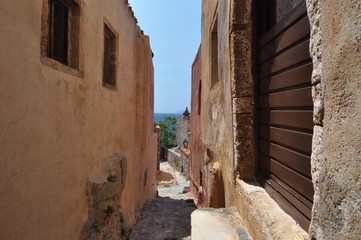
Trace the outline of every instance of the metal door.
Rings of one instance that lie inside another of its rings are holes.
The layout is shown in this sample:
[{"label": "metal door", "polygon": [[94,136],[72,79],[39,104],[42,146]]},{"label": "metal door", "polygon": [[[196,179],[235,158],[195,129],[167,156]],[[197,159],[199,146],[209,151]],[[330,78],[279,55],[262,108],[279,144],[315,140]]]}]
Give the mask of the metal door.
[{"label": "metal door", "polygon": [[259,181],[266,190],[286,212],[292,216],[304,229],[308,228],[311,216],[311,211],[314,191],[311,179],[310,162],[313,122],[313,104],[311,94],[311,82],[312,64],[309,53],[309,38],[310,30],[305,1],[300,4],[278,22],[272,17],[272,13],[268,15],[264,12],[276,9],[268,6],[256,6],[263,15],[256,15],[260,23],[275,20],[275,25],[268,27],[257,25],[264,31],[258,36],[257,47],[257,98],[258,152],[258,168],[257,177]]}]

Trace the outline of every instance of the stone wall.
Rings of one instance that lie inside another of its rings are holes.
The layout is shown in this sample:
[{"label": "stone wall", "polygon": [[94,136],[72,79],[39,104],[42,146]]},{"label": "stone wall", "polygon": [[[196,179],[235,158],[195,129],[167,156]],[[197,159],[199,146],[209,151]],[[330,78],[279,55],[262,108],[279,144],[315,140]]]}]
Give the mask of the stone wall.
[{"label": "stone wall", "polygon": [[[78,239],[83,227],[90,217],[86,189],[91,176],[95,175],[105,165],[105,161],[118,152],[128,159],[124,186],[117,200],[127,228],[131,227],[135,222],[135,214],[147,199],[155,197],[156,187],[157,138],[153,126],[153,76],[152,55],[148,37],[143,35],[137,24],[132,12],[126,0],[93,1],[75,0],[79,6],[78,53],[78,62],[71,66],[66,66],[45,56],[42,52],[42,26],[46,25],[47,0],[25,1],[1,1],[0,6],[0,42],[3,47],[0,57],[0,109],[1,113],[0,124],[3,129],[0,134],[1,159],[0,168],[0,239]],[[116,56],[116,85],[114,89],[103,87],[103,59],[104,25],[105,21],[117,35],[118,54]]]},{"label": "stone wall", "polygon": [[157,171],[160,170],[160,153],[161,155],[160,149],[161,151],[160,144],[160,127],[155,124],[154,125],[154,132],[156,133],[157,137]]},{"label": "stone wall", "polygon": [[180,163],[181,154],[179,150],[179,149],[176,148],[166,149],[167,160],[170,165],[179,171],[181,170],[181,161]]},{"label": "stone wall", "polygon": [[87,185],[87,193],[89,208],[88,215],[89,215],[88,219],[81,232],[79,239],[84,240],[116,239],[122,239],[122,237],[128,231],[124,223],[124,216],[119,210],[121,207],[118,201],[124,187],[126,175],[127,163],[127,159],[123,156],[119,154],[116,154],[110,158],[106,160],[104,166],[93,176],[91,176]]},{"label": "stone wall", "polygon": [[176,143],[178,147],[183,147],[183,141],[186,140],[189,142],[190,121],[190,119],[189,117],[185,117],[183,116],[177,120],[176,127]]},{"label": "stone wall", "polygon": [[[265,191],[258,184],[255,180],[255,173],[256,161],[254,155],[254,116],[253,51],[253,37],[252,0],[246,1],[203,1],[202,30],[202,89],[201,138],[207,150],[207,164],[208,172],[207,187],[209,188],[208,199],[209,206],[222,206],[222,200],[225,207],[236,206],[246,227],[254,239],[307,239],[307,234],[298,226],[294,220],[284,213]],[[211,49],[211,31],[215,20],[218,19],[218,62],[219,82],[212,87],[210,81],[211,77],[212,59],[209,58]]]},{"label": "stone wall", "polygon": [[[254,179],[256,160],[254,154],[254,124],[256,120],[253,111],[253,94],[252,23],[252,1],[203,1],[202,10],[202,107],[200,124],[202,141],[207,149],[208,187],[208,205],[212,205],[212,198],[220,200],[223,194],[214,190],[224,188],[225,206],[236,206],[251,236],[255,239],[309,239],[308,234],[290,217],[281,210],[275,202]],[[356,239],[361,231],[359,221],[360,215],[361,183],[359,178],[361,170],[360,161],[361,137],[361,98],[359,93],[361,85],[360,50],[361,34],[361,4],[356,1],[350,0],[344,2],[308,0],[307,4],[311,27],[310,53],[313,60],[312,93],[314,104],[314,131],[312,147],[312,176],[315,192],[310,231],[310,237],[316,239]],[[216,32],[218,43],[218,73],[219,81],[213,86],[211,81],[212,75],[212,39]],[[301,2],[297,1],[278,1],[278,15],[284,15]]]},{"label": "stone wall", "polygon": [[332,0],[326,2],[315,0],[308,0],[307,4],[311,27],[311,35],[310,52],[313,59],[314,68],[312,77],[314,109],[314,130],[312,156],[312,175],[315,192],[310,231],[311,237],[315,239],[357,239],[361,232],[361,224],[359,220],[361,216],[361,160],[360,156],[361,142],[361,93],[361,2],[349,0],[340,2]]},{"label": "stone wall", "polygon": [[188,181],[189,179],[189,152],[190,152],[188,148],[182,148],[181,151],[181,162],[182,168],[181,166],[181,171]]},{"label": "stone wall", "polygon": [[190,150],[183,148],[182,149],[176,148],[170,148],[172,149],[167,149],[167,159],[168,163],[178,171],[185,175],[188,180],[189,177],[189,155],[188,151]]}]

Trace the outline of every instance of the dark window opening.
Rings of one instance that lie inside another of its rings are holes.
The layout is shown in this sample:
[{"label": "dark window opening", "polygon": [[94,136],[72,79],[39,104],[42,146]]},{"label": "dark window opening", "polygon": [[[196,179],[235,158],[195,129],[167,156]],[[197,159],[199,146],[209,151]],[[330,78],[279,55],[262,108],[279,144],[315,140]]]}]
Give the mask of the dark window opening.
[{"label": "dark window opening", "polygon": [[[80,57],[81,52],[80,49],[81,44],[80,43],[81,22],[80,7],[75,0],[43,0],[41,32],[41,57],[42,61],[52,67],[62,71],[67,70],[62,65],[75,69],[80,70],[81,66]],[[53,60],[61,64],[54,64]]]},{"label": "dark window opening", "polygon": [[218,17],[216,17],[212,27],[211,36],[211,88],[219,81],[218,68]]},{"label": "dark window opening", "polygon": [[64,64],[67,64],[68,36],[68,22],[69,8],[57,0],[49,0],[49,17],[48,21],[49,25],[48,50],[48,56],[53,59],[58,61]]},{"label": "dark window opening", "polygon": [[144,186],[148,185],[147,184],[147,174],[148,168],[144,173]]},{"label": "dark window opening", "polygon": [[202,114],[201,113],[201,100],[202,86],[202,82],[200,79],[199,83],[199,87],[198,98],[198,115]]},{"label": "dark window opening", "polygon": [[115,85],[115,75],[116,55],[116,51],[115,53],[116,45],[116,38],[115,34],[111,31],[107,25],[104,25],[104,50],[103,81],[103,85],[105,86],[109,86],[114,87]]},{"label": "dark window opening", "polygon": [[202,186],[203,184],[203,175],[201,169],[200,171],[200,177],[199,182],[199,186]]}]

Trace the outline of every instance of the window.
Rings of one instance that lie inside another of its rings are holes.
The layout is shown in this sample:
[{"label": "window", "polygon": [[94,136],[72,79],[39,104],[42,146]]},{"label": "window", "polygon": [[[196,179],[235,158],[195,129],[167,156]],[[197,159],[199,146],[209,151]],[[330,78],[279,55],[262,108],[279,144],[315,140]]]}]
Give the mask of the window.
[{"label": "window", "polygon": [[114,88],[115,86],[115,82],[116,60],[116,37],[115,35],[105,23],[104,26],[104,52],[103,73],[103,86]]},{"label": "window", "polygon": [[49,11],[48,15],[49,19],[49,30],[48,35],[49,33],[48,42],[48,55],[49,57],[58,61],[64,64],[67,64],[68,36],[68,19],[69,9],[63,4],[57,0],[49,0]]},{"label": "window", "polygon": [[215,20],[212,27],[211,34],[211,88],[219,81],[218,68],[218,28],[218,17],[216,16]]},{"label": "window", "polygon": [[201,105],[202,103],[201,104],[202,95],[201,97],[202,89],[202,82],[200,79],[199,83],[198,100],[198,115],[202,114],[201,113]]},{"label": "window", "polygon": [[83,76],[80,70],[82,62],[80,58],[80,39],[81,25],[80,6],[73,0],[43,0],[42,24],[41,51],[41,58],[42,62],[53,68],[78,76]]}]

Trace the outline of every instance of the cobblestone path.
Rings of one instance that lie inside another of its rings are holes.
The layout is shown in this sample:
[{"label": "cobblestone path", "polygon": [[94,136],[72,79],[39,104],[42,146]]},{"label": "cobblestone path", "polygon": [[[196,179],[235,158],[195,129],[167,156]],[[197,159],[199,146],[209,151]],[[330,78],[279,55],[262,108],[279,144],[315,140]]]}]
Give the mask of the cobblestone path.
[{"label": "cobblestone path", "polygon": [[176,171],[166,162],[162,163],[161,164],[159,176],[161,180],[158,186],[158,192],[159,196],[155,199],[146,203],[141,211],[141,219],[133,228],[129,236],[129,240],[171,240],[190,239],[191,231],[191,224],[190,215],[193,210],[195,210],[195,206],[189,193],[183,193],[184,188],[189,186],[189,181],[186,181],[183,175]]}]

